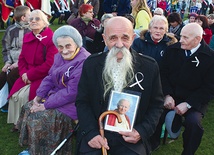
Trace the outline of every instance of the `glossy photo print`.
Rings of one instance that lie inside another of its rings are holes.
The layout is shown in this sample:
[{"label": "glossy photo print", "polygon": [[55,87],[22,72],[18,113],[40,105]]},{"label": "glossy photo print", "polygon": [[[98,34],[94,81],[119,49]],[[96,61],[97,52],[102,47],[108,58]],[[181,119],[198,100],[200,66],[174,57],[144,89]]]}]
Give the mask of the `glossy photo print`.
[{"label": "glossy photo print", "polygon": [[120,131],[132,131],[133,126],[135,118],[138,105],[140,96],[122,92],[112,91],[109,103],[108,110],[114,111],[118,113],[122,121],[121,123],[119,122],[117,116],[113,114],[109,114],[106,118],[105,125],[104,129],[107,130],[119,132]]}]

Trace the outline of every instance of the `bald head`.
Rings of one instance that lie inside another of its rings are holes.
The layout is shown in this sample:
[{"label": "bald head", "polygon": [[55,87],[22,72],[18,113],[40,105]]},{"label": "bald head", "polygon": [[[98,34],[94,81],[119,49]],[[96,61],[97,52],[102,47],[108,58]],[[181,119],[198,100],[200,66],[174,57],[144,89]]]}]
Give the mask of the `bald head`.
[{"label": "bald head", "polygon": [[183,32],[183,30],[190,34],[190,35],[199,36],[202,38],[203,33],[203,29],[202,28],[199,24],[195,23],[190,23],[186,25],[185,25],[182,30]]},{"label": "bald head", "polygon": [[199,24],[195,23],[190,23],[186,25],[182,28],[181,32],[180,36],[181,34],[180,42],[181,44],[181,48],[186,50],[190,50],[198,46],[200,43],[202,39],[203,34],[203,30],[201,26]]},{"label": "bald head", "polygon": [[126,47],[128,50],[132,44],[133,40],[134,40],[135,36],[132,23],[131,22],[131,21],[124,17],[118,16],[116,17],[110,18],[107,22],[105,26],[103,37],[106,45],[107,45],[108,49],[110,49],[114,46],[118,48]]},{"label": "bald head", "polygon": [[[131,21],[124,17],[118,16],[110,19],[109,19],[107,23],[106,24],[105,30],[110,29],[113,27],[121,29],[122,27],[122,29],[126,27],[131,30],[133,31],[133,26],[131,22]],[[104,32],[105,34],[105,31]]]}]

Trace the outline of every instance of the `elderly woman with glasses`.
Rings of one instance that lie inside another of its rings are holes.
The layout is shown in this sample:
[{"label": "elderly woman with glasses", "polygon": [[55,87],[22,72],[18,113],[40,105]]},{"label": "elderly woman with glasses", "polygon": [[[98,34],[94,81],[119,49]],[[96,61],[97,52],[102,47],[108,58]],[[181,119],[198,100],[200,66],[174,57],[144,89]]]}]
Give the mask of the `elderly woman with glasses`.
[{"label": "elderly woman with glasses", "polygon": [[[77,117],[75,103],[77,92],[77,87],[80,77],[82,70],[84,60],[91,54],[82,47],[82,38],[78,31],[71,26],[66,25],[59,28],[55,31],[53,37],[53,41],[59,52],[55,56],[53,65],[50,70],[48,75],[44,78],[36,92],[36,96],[33,101],[29,102],[23,106],[19,120],[18,124],[20,131],[20,136],[19,143],[22,145],[29,145],[29,153],[32,154],[49,155],[60,143],[67,134],[73,129],[73,125],[77,122]],[[62,148],[58,154],[72,154],[72,150],[71,141]]]},{"label": "elderly woman with glasses", "polygon": [[100,26],[100,21],[98,19],[94,18],[93,17],[94,13],[93,12],[93,6],[89,4],[82,4],[79,9],[79,11],[80,17],[75,19],[71,22],[71,26],[75,27],[79,32],[83,38],[83,45],[87,50],[86,42],[89,41],[93,42],[95,36],[96,30],[98,30]]},{"label": "elderly woman with glasses", "polygon": [[36,95],[36,91],[44,77],[48,75],[48,72],[53,63],[54,59],[54,55],[57,53],[57,49],[54,45],[52,40],[53,32],[49,27],[49,23],[46,15],[40,10],[35,10],[30,13],[29,22],[29,26],[32,31],[24,35],[22,49],[18,61],[18,68],[20,77],[17,79],[12,88],[9,95],[9,105],[7,122],[15,124],[11,131],[17,131],[16,124],[20,114],[21,108],[24,104],[31,100],[33,100]]}]

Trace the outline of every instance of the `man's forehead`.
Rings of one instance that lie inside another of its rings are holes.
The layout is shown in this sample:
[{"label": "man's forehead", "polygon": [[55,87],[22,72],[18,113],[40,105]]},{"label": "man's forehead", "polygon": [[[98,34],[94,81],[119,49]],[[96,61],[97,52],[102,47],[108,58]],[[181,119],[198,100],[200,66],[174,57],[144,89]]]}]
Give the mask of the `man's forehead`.
[{"label": "man's forehead", "polygon": [[121,37],[126,36],[124,37],[130,36],[130,34],[123,32],[125,33],[119,33],[121,34],[115,33],[111,33],[107,36],[112,37]]},{"label": "man's forehead", "polygon": [[184,35],[188,35],[187,36],[191,34],[191,30],[188,29],[190,28],[185,27],[181,30],[181,33],[184,37]]}]

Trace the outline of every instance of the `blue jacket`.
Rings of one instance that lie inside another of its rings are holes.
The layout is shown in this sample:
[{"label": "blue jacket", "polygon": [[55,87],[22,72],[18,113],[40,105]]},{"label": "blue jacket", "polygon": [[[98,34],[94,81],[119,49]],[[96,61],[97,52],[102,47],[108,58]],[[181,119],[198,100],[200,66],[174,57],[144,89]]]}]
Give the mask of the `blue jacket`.
[{"label": "blue jacket", "polygon": [[214,34],[211,39],[210,44],[209,43],[210,48],[214,50]]},{"label": "blue jacket", "polygon": [[[104,0],[103,5],[103,9],[105,13],[108,13],[117,12],[118,17],[119,16],[122,16],[126,14],[130,14],[131,9],[130,0]],[[114,12],[114,7],[117,10],[115,11]]]},{"label": "blue jacket", "polygon": [[155,59],[158,63],[159,64],[162,58],[164,51],[166,48],[168,46],[172,44],[177,42],[177,39],[175,37],[171,36],[165,34],[163,38],[159,43],[155,44],[153,40],[152,40],[149,32],[147,31],[149,30],[142,30],[140,34],[140,38],[136,38],[133,43],[132,46],[133,49],[139,53],[141,53],[145,55],[149,56]]}]

